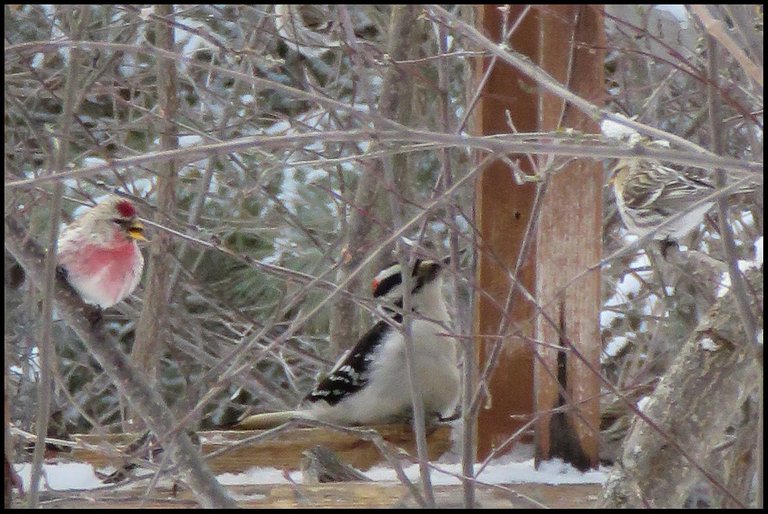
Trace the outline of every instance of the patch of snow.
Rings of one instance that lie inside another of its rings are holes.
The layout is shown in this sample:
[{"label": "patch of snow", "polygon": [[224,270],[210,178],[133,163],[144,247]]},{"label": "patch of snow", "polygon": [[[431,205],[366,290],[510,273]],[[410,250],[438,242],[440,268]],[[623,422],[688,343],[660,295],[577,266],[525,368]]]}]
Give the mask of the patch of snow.
[{"label": "patch of snow", "polygon": [[725,273],[721,274],[720,280],[720,284],[716,294],[718,298],[720,298],[726,295],[730,289],[731,285],[730,276],[726,271]]},{"label": "patch of snow", "polygon": [[617,336],[610,339],[603,349],[601,356],[601,362],[606,362],[609,358],[613,357],[621,351],[628,343],[628,338],[624,336]]},{"label": "patch of snow", "polygon": [[624,231],[623,235],[623,239],[626,244],[626,245],[630,245],[638,241],[639,237],[638,236],[627,231]]},{"label": "patch of snow", "polygon": [[462,214],[457,214],[454,219],[456,226],[460,232],[465,233],[469,231],[469,224],[467,218]]},{"label": "patch of snow", "polygon": [[435,233],[440,234],[447,232],[447,228],[446,224],[442,221],[434,221],[429,224],[429,226],[431,231]]},{"label": "patch of snow", "polygon": [[[248,469],[243,473],[224,473],[217,476],[218,481],[223,485],[243,485],[266,484],[286,484],[290,482],[285,478],[283,470],[279,470],[275,468],[261,467],[253,467]],[[288,472],[291,480],[301,483],[301,471]]]},{"label": "patch of snow", "polygon": [[670,13],[680,24],[682,29],[686,29],[690,20],[689,19],[687,10],[683,4],[661,4],[657,5],[654,5],[653,8],[659,11]]},{"label": "patch of snow", "polygon": [[[530,459],[523,462],[510,462],[502,464],[492,463],[486,466],[476,478],[483,483],[498,484],[519,483],[568,484],[593,483],[602,483],[606,480],[607,474],[605,468],[595,471],[581,472],[559,459],[555,459],[541,463],[538,470],[534,467],[534,459]],[[461,473],[461,464],[455,464],[441,465],[431,473],[433,484],[438,485],[455,485],[461,483],[458,477]],[[376,466],[364,473],[370,478],[376,481],[398,481],[395,471],[388,467]],[[405,473],[411,480],[419,480],[419,467],[416,463],[403,469]],[[475,470],[479,470],[481,465],[476,463]]]},{"label": "patch of snow", "polygon": [[320,168],[316,168],[302,167],[302,171],[304,171],[305,175],[303,183],[307,184],[312,183],[327,178],[328,174],[326,170]]},{"label": "patch of snow", "polygon": [[364,141],[357,142],[357,147],[359,150],[360,154],[365,154],[369,152],[371,144],[371,140],[362,140]]},{"label": "patch of snow", "polygon": [[198,145],[202,142],[202,137],[198,135],[194,134],[195,135],[184,135],[179,137],[178,142],[180,147],[188,147]]},{"label": "patch of snow", "polygon": [[120,63],[118,66],[118,70],[119,74],[123,77],[131,77],[138,71],[136,60],[134,56],[130,54],[124,54]]},{"label": "patch of snow", "polygon": [[706,351],[714,352],[720,349],[720,345],[716,344],[711,338],[705,337],[700,340],[699,343],[700,348]]},{"label": "patch of snow", "polygon": [[104,158],[89,156],[83,159],[82,163],[84,167],[90,167],[99,166],[107,164],[107,162]]},{"label": "patch of snow", "polygon": [[296,215],[298,206],[301,202],[301,197],[298,191],[298,182],[296,178],[296,169],[291,167],[284,170],[283,175],[283,179],[280,188],[281,188],[280,192],[276,195],[284,205],[288,211],[295,215]]},{"label": "patch of snow", "polygon": [[452,35],[446,35],[446,49],[447,51],[451,51],[454,43],[454,39]]},{"label": "patch of snow", "polygon": [[[762,247],[763,243],[762,236],[754,243],[755,253],[755,260],[737,260],[737,266],[741,272],[745,272],[751,269],[760,267],[763,263],[763,251]],[[732,285],[729,272],[726,272],[721,275],[720,285],[717,291],[717,297],[719,298],[728,293]]]},{"label": "patch of snow", "polygon": [[763,264],[763,237],[761,236],[756,240],[754,245],[755,249],[755,261],[758,266]]},{"label": "patch of snow", "polygon": [[605,137],[619,139],[625,139],[638,134],[637,131],[631,128],[612,120],[606,119],[601,124],[601,132]]},{"label": "patch of snow", "polygon": [[754,226],[754,217],[751,211],[746,210],[741,213],[740,217],[733,220],[738,223],[744,227],[750,227]]},{"label": "patch of snow", "polygon": [[156,182],[156,176],[150,176],[152,177],[136,179],[131,182],[133,190],[137,196],[144,197],[148,199],[152,193],[156,190],[155,186]]},{"label": "patch of snow", "polygon": [[[636,255],[635,259],[631,262],[631,267],[650,267],[651,263],[649,258],[646,252],[641,252]],[[646,273],[650,273],[650,270],[645,272]]]},{"label": "patch of snow", "polygon": [[619,315],[617,312],[609,310],[603,310],[600,314],[600,328],[610,328],[611,325],[614,319],[616,319]]},{"label": "patch of snow", "polygon": [[34,69],[38,69],[42,65],[44,60],[45,54],[41,52],[37,53],[35,53],[30,64],[30,66]]},{"label": "patch of snow", "polygon": [[631,274],[629,273],[624,275],[618,285],[617,290],[617,295],[621,295],[621,297],[626,298],[630,295],[633,295],[639,292],[642,286],[642,283],[637,276],[633,273]]},{"label": "patch of snow", "polygon": [[[77,462],[70,462],[66,463],[44,464],[43,469],[43,475],[42,488],[54,490],[87,489],[99,488],[104,486],[94,472],[93,465]],[[31,482],[31,473],[32,465],[27,463],[13,465],[17,472],[23,483],[25,491],[29,490]]]},{"label": "patch of snow", "polygon": [[636,405],[638,409],[642,412],[647,407],[650,402],[651,397],[647,396],[643,397],[637,401]]},{"label": "patch of snow", "polygon": [[[199,20],[191,18],[179,18],[174,28],[174,36],[177,45],[184,45],[180,54],[187,57],[200,50],[210,50],[215,53],[218,49],[214,43],[209,39],[219,39],[213,31],[203,22]],[[206,34],[208,38],[201,37],[190,29],[197,30]]]}]

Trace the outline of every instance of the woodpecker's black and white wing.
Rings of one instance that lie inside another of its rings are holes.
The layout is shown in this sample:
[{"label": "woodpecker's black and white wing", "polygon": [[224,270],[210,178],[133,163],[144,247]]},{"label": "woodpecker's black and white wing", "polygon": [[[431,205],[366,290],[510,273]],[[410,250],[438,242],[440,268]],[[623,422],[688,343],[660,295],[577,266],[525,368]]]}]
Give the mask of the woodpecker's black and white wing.
[{"label": "woodpecker's black and white wing", "polygon": [[[387,333],[394,330],[386,321],[379,321],[365,334],[361,338],[351,350],[344,354],[337,364],[306,398],[310,402],[324,401],[332,406],[351,395],[356,393],[366,386],[369,380],[371,366]],[[399,321],[399,313],[394,321]]]}]

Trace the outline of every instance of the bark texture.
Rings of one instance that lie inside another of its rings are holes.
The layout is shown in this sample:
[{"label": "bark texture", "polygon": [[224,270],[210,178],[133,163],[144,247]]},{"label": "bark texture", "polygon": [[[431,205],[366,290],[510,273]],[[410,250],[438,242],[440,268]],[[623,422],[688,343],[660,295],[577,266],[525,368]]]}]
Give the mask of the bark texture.
[{"label": "bark texture", "polygon": [[[758,391],[762,376],[762,367],[747,341],[733,293],[728,293],[713,306],[681,349],[667,375],[663,378],[643,410],[644,414],[657,425],[658,430],[637,416],[625,442],[623,453],[605,484],[600,506],[610,508],[683,508],[692,486],[704,475],[692,462],[702,463],[714,490],[728,499],[730,505],[749,505],[742,489],[724,491],[712,482],[713,477],[721,484],[734,484],[733,469],[741,466],[737,452],[728,452],[718,470],[706,465],[724,440],[729,427],[743,425],[739,420],[746,401]],[[746,272],[750,307],[762,327],[763,282],[762,269]],[[687,453],[688,458],[677,449],[670,439]],[[751,481],[753,477],[742,477],[742,481]]]}]

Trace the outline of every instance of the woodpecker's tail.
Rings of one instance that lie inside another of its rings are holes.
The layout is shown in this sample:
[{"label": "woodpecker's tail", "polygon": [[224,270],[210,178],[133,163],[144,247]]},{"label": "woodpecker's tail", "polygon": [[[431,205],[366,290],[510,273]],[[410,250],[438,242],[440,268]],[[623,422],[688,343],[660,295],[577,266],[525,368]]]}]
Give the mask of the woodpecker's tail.
[{"label": "woodpecker's tail", "polygon": [[300,419],[313,419],[309,413],[302,411],[280,411],[276,412],[264,413],[249,416],[243,419],[234,425],[232,429],[239,430],[249,430],[270,429],[293,420]]}]

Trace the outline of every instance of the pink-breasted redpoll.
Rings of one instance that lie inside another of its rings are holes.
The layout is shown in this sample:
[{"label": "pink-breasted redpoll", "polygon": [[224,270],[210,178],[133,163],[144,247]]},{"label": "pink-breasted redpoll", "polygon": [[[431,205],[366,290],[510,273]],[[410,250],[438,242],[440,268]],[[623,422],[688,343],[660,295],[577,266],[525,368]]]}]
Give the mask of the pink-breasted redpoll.
[{"label": "pink-breasted redpoll", "polygon": [[144,261],[136,240],[146,240],[143,234],[143,226],[138,219],[134,204],[127,199],[117,196],[110,196],[71,223],[61,232],[58,242],[57,263],[65,270],[67,280],[85,302],[104,308],[111,307],[125,298],[136,288],[141,277]]},{"label": "pink-breasted redpoll", "polygon": [[[716,192],[713,177],[706,172],[696,173],[690,170],[680,170],[666,166],[654,160],[630,158],[620,160],[613,169],[611,179],[619,213],[628,230],[641,238],[653,231],[653,240],[670,240],[677,241],[701,223],[704,216],[715,202],[714,196],[711,200],[703,200]],[[728,194],[742,193],[750,191],[756,186],[748,183]],[[680,212],[685,212],[672,221],[664,223]],[[693,205],[701,201],[700,205]]]}]

